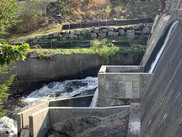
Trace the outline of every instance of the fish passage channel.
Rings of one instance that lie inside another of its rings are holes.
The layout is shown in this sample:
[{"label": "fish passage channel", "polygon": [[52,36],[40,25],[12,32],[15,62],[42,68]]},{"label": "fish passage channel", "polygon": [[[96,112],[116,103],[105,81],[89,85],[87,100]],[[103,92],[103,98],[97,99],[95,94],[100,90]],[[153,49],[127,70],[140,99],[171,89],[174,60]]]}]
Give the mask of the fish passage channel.
[{"label": "fish passage channel", "polygon": [[[14,114],[29,108],[33,106],[41,103],[48,100],[55,99],[60,99],[72,97],[76,96],[83,95],[93,94],[98,86],[98,78],[96,77],[88,77],[84,79],[67,80],[62,82],[52,82],[46,85],[45,85],[41,88],[31,92],[28,96],[21,97],[20,100],[23,101],[21,102],[26,104],[27,105],[23,108],[18,108],[20,107],[15,108],[15,110],[11,110]],[[6,116],[5,116],[0,119],[0,136],[3,135],[3,137],[6,135],[4,134],[9,134],[5,137],[17,137],[17,122],[14,120]],[[92,102],[92,107],[96,106],[96,102],[95,102],[97,97],[95,97],[93,103]]]}]

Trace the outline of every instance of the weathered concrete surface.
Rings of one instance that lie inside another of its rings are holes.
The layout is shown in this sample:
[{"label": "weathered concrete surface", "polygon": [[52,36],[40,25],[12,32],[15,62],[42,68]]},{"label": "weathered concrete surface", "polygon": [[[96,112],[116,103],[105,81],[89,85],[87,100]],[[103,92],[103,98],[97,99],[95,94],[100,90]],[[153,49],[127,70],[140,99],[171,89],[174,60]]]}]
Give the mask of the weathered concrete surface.
[{"label": "weathered concrete surface", "polygon": [[182,135],[182,90],[181,92],[182,86],[181,82],[182,80],[182,26],[181,21],[174,29],[172,34],[156,67],[151,81],[142,98],[141,103],[142,116],[141,123],[141,137],[181,137]]},{"label": "weathered concrete surface", "polygon": [[42,137],[46,134],[48,129],[50,128],[49,115],[49,108],[44,108],[46,109],[41,109],[41,110],[29,116],[29,122],[30,136],[33,137]]},{"label": "weathered concrete surface", "polygon": [[[98,74],[98,89],[99,93],[98,98],[98,105],[101,106],[109,106],[122,105],[125,103],[121,100],[124,99],[133,99],[140,98],[143,91],[146,87],[147,86],[151,76],[153,75],[148,73],[144,73],[134,72],[132,73],[130,72],[139,69],[141,68],[139,67],[132,67],[124,68],[124,70],[126,70],[131,71],[125,73],[120,71],[124,67],[118,68],[110,68],[110,70],[114,69],[114,72],[108,72],[107,73],[107,68],[106,66],[106,71],[104,74],[103,72]],[[120,70],[118,71],[120,72],[115,72],[116,70]]]},{"label": "weathered concrete surface", "polygon": [[20,130],[23,128],[29,128],[29,116],[36,112],[49,106],[49,101],[45,101],[47,102],[44,102],[38,105],[32,107],[22,112],[17,114],[17,121],[18,133],[20,133]]},{"label": "weathered concrete surface", "polygon": [[126,66],[116,65],[109,65],[105,66],[102,66],[100,71],[98,72],[101,73],[103,72],[101,71],[102,69],[102,67],[106,67],[106,68],[105,72],[102,73],[107,73],[107,72],[112,73],[117,73],[121,72],[119,73],[124,72],[143,72],[143,70],[144,68],[140,66],[133,66],[135,65],[130,66],[124,65]]},{"label": "weathered concrete surface", "polygon": [[159,40],[162,36],[163,34],[164,36],[164,31],[166,31],[169,18],[170,18],[170,15],[163,15],[158,22],[158,24],[156,26],[154,31],[149,40],[147,45],[147,49],[143,57],[141,64],[141,66],[145,67],[148,62],[149,58],[150,58],[153,51]]},{"label": "weathered concrete surface", "polygon": [[141,66],[145,67],[144,70],[146,72],[148,72],[150,68],[152,62],[154,61],[157,54],[161,48],[167,35],[167,33],[169,29],[170,24],[171,24],[176,20],[182,15],[182,10],[173,10],[172,14],[170,15],[165,15],[161,16],[156,26],[154,31],[149,40],[147,45],[147,49],[141,62]]}]

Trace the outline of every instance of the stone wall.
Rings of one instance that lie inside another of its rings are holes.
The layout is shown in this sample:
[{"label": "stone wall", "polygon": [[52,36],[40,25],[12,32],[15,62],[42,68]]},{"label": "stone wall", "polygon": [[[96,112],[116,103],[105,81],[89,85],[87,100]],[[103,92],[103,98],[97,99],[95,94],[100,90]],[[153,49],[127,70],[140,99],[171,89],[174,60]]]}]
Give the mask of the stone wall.
[{"label": "stone wall", "polygon": [[34,44],[35,44],[40,40],[50,40],[54,41],[58,40],[63,41],[67,40],[71,40],[76,39],[74,40],[85,39],[102,39],[107,37],[111,37],[126,36],[130,38],[134,38],[135,36],[144,34],[144,35],[148,36],[150,33],[151,28],[152,24],[150,23],[148,24],[139,24],[133,27],[129,27],[125,28],[121,27],[117,28],[111,27],[103,27],[95,28],[93,27],[89,29],[77,30],[63,31],[55,33],[54,33],[47,35],[39,36],[32,38],[29,39],[28,42]]}]

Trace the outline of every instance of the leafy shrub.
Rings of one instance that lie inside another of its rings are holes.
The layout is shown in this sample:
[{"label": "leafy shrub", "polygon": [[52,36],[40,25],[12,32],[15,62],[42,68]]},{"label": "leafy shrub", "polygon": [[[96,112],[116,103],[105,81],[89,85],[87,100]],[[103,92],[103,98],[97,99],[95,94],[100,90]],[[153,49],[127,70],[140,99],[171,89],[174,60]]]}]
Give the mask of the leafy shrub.
[{"label": "leafy shrub", "polygon": [[100,41],[96,39],[96,40],[91,41],[91,46],[92,46],[91,48],[93,52],[98,54],[103,57],[104,57],[104,58],[107,63],[109,63],[110,59],[111,59],[116,56],[119,52],[120,51],[119,47],[116,47],[113,43],[109,43],[107,39],[104,39]]},{"label": "leafy shrub", "polygon": [[[13,62],[20,59],[25,59],[24,53],[29,49],[29,45],[27,44],[19,45],[15,45],[4,44],[0,45],[0,76],[4,75],[4,74],[8,73],[8,71],[13,69],[12,65],[9,65],[9,63]],[[8,87],[12,84],[14,77],[14,75],[12,75],[6,80],[2,82],[1,80],[0,89],[0,117],[4,116],[7,112],[7,110],[4,110],[4,102],[6,98],[7,98],[9,94],[6,91],[10,88]]]}]

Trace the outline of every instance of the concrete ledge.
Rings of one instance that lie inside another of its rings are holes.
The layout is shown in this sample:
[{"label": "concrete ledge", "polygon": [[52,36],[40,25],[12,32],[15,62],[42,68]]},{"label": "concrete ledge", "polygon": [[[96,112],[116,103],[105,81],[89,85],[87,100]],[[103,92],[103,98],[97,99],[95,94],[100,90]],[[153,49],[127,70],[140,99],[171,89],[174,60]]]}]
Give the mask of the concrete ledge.
[{"label": "concrete ledge", "polygon": [[143,72],[143,67],[141,66],[131,66],[133,65],[129,66],[117,65],[102,65],[100,70],[99,73],[114,73],[129,72]]}]

